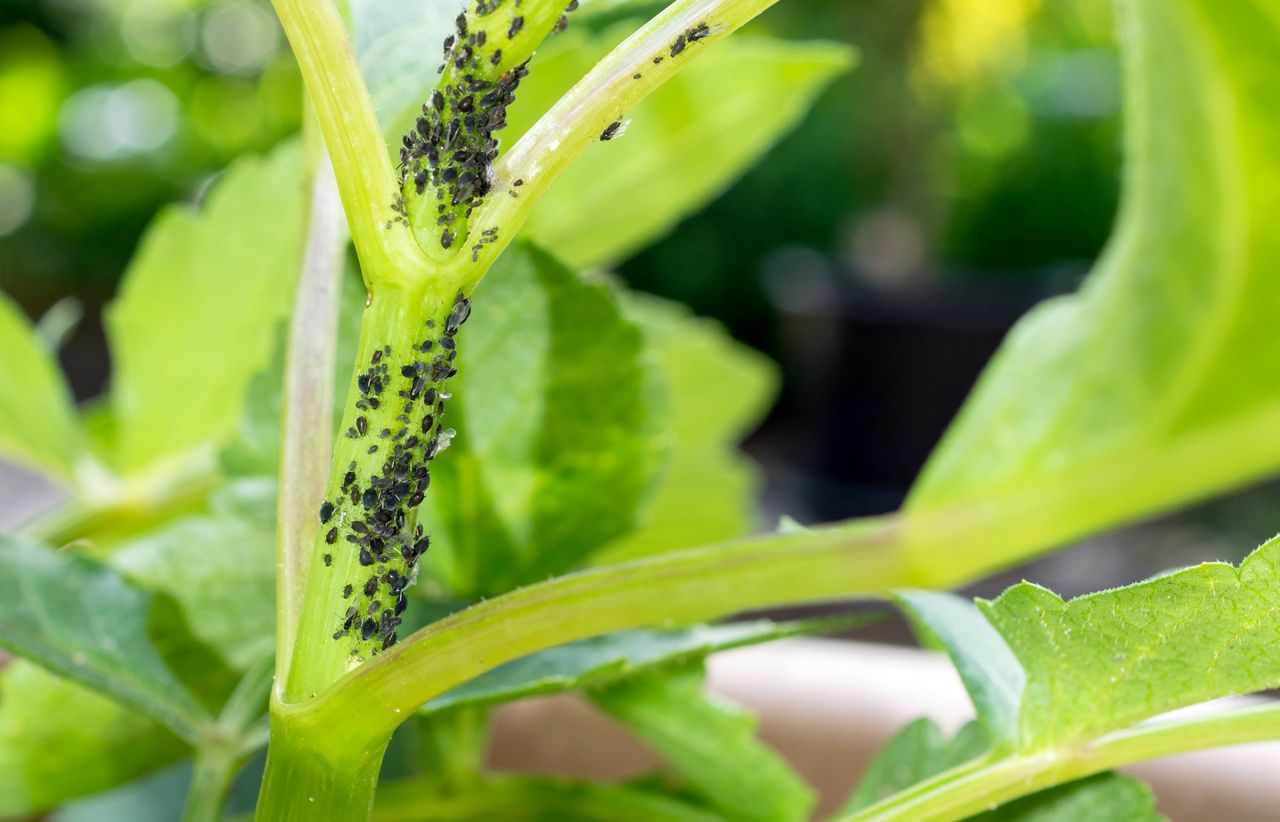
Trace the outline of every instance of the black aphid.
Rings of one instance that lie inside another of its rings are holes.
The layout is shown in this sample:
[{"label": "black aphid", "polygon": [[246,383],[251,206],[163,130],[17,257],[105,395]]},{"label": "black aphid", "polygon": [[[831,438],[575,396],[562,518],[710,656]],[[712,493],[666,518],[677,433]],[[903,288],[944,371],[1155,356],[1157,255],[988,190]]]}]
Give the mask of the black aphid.
[{"label": "black aphid", "polygon": [[331,528],[326,534],[325,539],[327,544],[334,544],[337,539],[338,533],[336,528]]},{"label": "black aphid", "polygon": [[377,629],[376,623],[371,619],[366,619],[361,626],[361,639],[367,641],[373,636]]},{"label": "black aphid", "polygon": [[378,577],[370,577],[363,586],[363,591],[365,595],[371,597],[376,593],[378,586]]},{"label": "black aphid", "polygon": [[319,511],[319,516],[321,523],[327,523],[331,518],[335,510],[334,504],[327,500],[321,504]]},{"label": "black aphid", "polygon": [[355,421],[355,427],[360,437],[366,436],[368,429],[368,420],[363,416],[358,416]]},{"label": "black aphid", "polygon": [[524,20],[524,16],[515,16],[512,20],[507,33],[508,38],[514,38],[521,30],[523,28]]},{"label": "black aphid", "polygon": [[675,41],[670,45],[669,56],[674,58],[684,51],[686,47],[687,41],[685,33],[676,37]]},{"label": "black aphid", "polygon": [[685,31],[684,35],[688,42],[693,43],[705,38],[710,34],[709,26],[705,23],[701,23]]},{"label": "black aphid", "polygon": [[327,553],[323,555],[324,564],[327,568],[332,565],[332,555]]},{"label": "black aphid", "polygon": [[599,139],[602,141],[609,141],[620,135],[624,129],[624,125],[622,121],[613,121],[607,126],[601,134]]},{"label": "black aphid", "polygon": [[342,596],[344,598],[349,598],[353,591],[353,585],[348,584],[343,587]]}]

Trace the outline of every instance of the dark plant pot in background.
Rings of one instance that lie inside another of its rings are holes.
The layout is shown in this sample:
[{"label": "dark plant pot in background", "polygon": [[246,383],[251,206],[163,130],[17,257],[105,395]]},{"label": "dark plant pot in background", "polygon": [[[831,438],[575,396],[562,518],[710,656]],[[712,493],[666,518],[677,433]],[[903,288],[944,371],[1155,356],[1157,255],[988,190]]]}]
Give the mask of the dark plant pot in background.
[{"label": "dark plant pot in background", "polygon": [[850,277],[828,277],[825,285],[779,300],[781,362],[787,381],[785,409],[777,425],[762,432],[753,449],[764,462],[770,476],[790,478],[770,505],[798,506],[790,512],[807,521],[823,521],[894,511],[1008,330],[1031,307],[1054,292],[1048,289],[1017,286],[934,285],[881,289],[854,286]]}]

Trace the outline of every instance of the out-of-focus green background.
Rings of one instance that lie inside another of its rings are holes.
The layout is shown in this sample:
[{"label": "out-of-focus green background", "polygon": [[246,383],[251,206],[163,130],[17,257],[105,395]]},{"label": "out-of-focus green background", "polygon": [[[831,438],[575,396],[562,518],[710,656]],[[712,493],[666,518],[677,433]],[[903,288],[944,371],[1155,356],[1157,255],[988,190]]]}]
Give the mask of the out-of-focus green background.
[{"label": "out-of-focus green background", "polygon": [[[1117,202],[1120,173],[1120,89],[1113,6],[1104,0],[785,0],[756,25],[790,37],[836,39],[857,45],[862,64],[832,85],[803,124],[725,194],[666,238],[623,264],[618,273],[633,285],[687,302],[782,362],[787,378],[779,408],[749,445],[769,471],[768,511],[817,520],[892,509],[1012,320],[1038,299],[1076,286],[1105,241]],[[298,128],[302,86],[268,4],[251,0],[6,0],[0,7],[0,287],[38,318],[58,302],[61,317],[83,314],[61,356],[80,398],[98,393],[110,374],[98,317],[149,218],[165,202],[197,199],[219,169],[241,152],[266,149]],[[1271,530],[1266,491],[1201,509],[1153,538],[1157,566],[1203,555],[1240,555]]]}]

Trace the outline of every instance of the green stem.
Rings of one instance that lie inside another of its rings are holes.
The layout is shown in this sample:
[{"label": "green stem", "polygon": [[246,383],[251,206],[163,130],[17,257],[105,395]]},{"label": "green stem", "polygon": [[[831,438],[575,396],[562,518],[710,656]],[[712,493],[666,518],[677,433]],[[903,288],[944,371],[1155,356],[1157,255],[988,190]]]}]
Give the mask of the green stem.
[{"label": "green stem", "polygon": [[257,750],[259,740],[252,728],[263,713],[269,695],[272,670],[271,657],[264,657],[251,666],[228,698],[215,724],[206,730],[196,747],[192,781],[184,807],[183,822],[215,822],[219,819],[231,784],[247,757]]},{"label": "green stem", "polygon": [[390,736],[353,740],[332,728],[307,729],[298,727],[277,711],[278,703],[273,702],[270,740],[266,768],[255,817],[260,822],[315,822],[321,820],[336,822],[357,822],[368,818],[373,804],[381,763]]},{"label": "green stem", "polygon": [[309,562],[319,526],[314,513],[324,495],[332,454],[333,378],[337,344],[337,317],[343,255],[348,239],[331,166],[322,150],[313,177],[307,240],[291,323],[284,386],[283,432],[277,522],[278,573],[277,578],[277,682],[287,682],[290,657],[300,615]]},{"label": "green stem", "polygon": [[399,195],[396,176],[370,98],[339,14],[330,0],[272,0],[296,58],[331,159],[350,229],[370,290],[376,292],[383,282],[404,284],[420,277],[428,263],[406,225],[392,222],[392,208]]},{"label": "green stem", "polygon": [[[431,287],[402,288],[390,286],[370,296],[362,321],[356,359],[323,500],[330,506],[329,518],[314,540],[284,698],[291,703],[308,698],[326,688],[369,655],[361,643],[359,627],[335,640],[335,629],[343,626],[345,610],[359,605],[359,622],[366,619],[364,603],[376,598],[388,607],[393,603],[383,586],[378,595],[362,597],[361,590],[374,572],[385,572],[381,560],[376,567],[366,565],[351,529],[368,514],[369,505],[360,499],[362,491],[372,493],[374,477],[382,475],[394,449],[401,443],[419,442],[412,448],[418,453],[443,425],[434,403],[429,414],[423,404],[428,394],[438,394],[438,405],[444,405],[444,383],[434,382],[412,405],[412,419],[405,414],[406,400],[400,393],[412,381],[402,375],[402,368],[446,354],[438,344],[424,355],[417,347],[427,338],[439,336],[457,295],[456,289],[434,280]],[[385,385],[379,406],[369,408],[359,380],[375,365],[382,371]],[[401,500],[407,522],[401,532],[412,532],[416,511]],[[385,554],[395,561],[398,549],[388,543]],[[422,427],[428,415],[435,428]],[[316,518],[320,501],[308,516]],[[350,499],[351,488],[357,489],[355,502]]]},{"label": "green stem", "polygon": [[890,518],[857,522],[842,527],[748,539],[560,577],[483,602],[426,627],[395,648],[345,676],[317,698],[282,707],[299,726],[341,728],[343,737],[385,736],[429,699],[509,660],[556,645],[629,628],[713,619],[745,609],[869,594],[912,583],[896,549],[897,521]]},{"label": "green stem", "polygon": [[241,758],[235,748],[225,744],[202,744],[197,750],[194,762],[192,780],[185,803],[182,818],[183,822],[217,822],[221,817],[221,813],[232,781],[241,764]]},{"label": "green stem", "polygon": [[1116,732],[1077,748],[1048,750],[993,760],[978,759],[920,783],[864,810],[839,818],[838,822],[944,821],[963,819],[1044,789],[1137,762],[1212,748],[1280,738],[1280,705],[1269,704],[1216,714],[1163,720]]},{"label": "green stem", "polygon": [[464,708],[426,717],[419,717],[417,722],[419,771],[426,782],[437,786],[438,792],[451,794],[474,786],[483,777],[489,745],[489,711],[487,707]]}]

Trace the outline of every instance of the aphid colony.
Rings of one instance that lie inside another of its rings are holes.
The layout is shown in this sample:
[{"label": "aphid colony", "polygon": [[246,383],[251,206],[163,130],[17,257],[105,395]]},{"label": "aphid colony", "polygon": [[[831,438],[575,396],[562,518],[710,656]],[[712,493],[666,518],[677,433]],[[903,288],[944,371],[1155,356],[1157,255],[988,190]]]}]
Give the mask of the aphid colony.
[{"label": "aphid colony", "polygon": [[[455,334],[471,313],[470,302],[459,294],[436,339],[431,338],[435,323],[427,321],[428,336],[403,357],[388,345],[374,351],[366,369],[357,376],[357,416],[344,435],[351,440],[373,440],[366,453],[384,455],[379,467],[361,476],[354,460],[348,467],[335,498],[325,500],[318,510],[326,549],[324,565],[331,566],[334,552],[345,545],[355,552],[359,567],[369,574],[343,586],[342,597],[351,601],[333,635],[336,641],[350,636],[358,641],[351,653],[358,655],[364,642],[372,653],[394,646],[407,602],[405,589],[415,581],[418,560],[431,544],[415,517],[430,483],[429,462],[448,445],[454,433],[440,424],[447,398],[442,384],[457,372],[453,365],[456,355]],[[374,429],[368,418],[392,420],[395,424]]]},{"label": "aphid colony", "polygon": [[[435,197],[435,219],[441,247],[448,250],[465,230],[459,219],[465,221],[494,186],[492,166],[500,148],[494,134],[507,125],[507,112],[520,82],[528,74],[527,59],[499,73],[498,67],[503,64],[503,33],[507,42],[515,39],[525,27],[525,17],[519,13],[520,0],[516,0],[515,9],[504,31],[495,35],[481,28],[472,28],[466,12],[456,17],[456,32],[445,39],[441,84],[425,102],[413,128],[404,136],[400,156],[400,187],[403,195],[423,196],[430,187]],[[475,15],[482,17],[495,13],[503,0],[478,0]],[[407,218],[407,204],[402,200],[394,206],[401,219]],[[556,34],[567,25],[567,17],[562,14],[551,31]],[[566,12],[576,9],[578,0],[572,0]],[[480,250],[473,246],[473,257]]]},{"label": "aphid colony", "polygon": [[[711,34],[710,26],[704,22],[688,28],[673,40],[668,49],[668,57],[674,58],[683,53],[688,46],[705,38]],[[652,58],[652,63],[656,65],[662,63],[665,58],[662,54]],[[639,75],[635,75],[632,79],[639,79]]]}]

